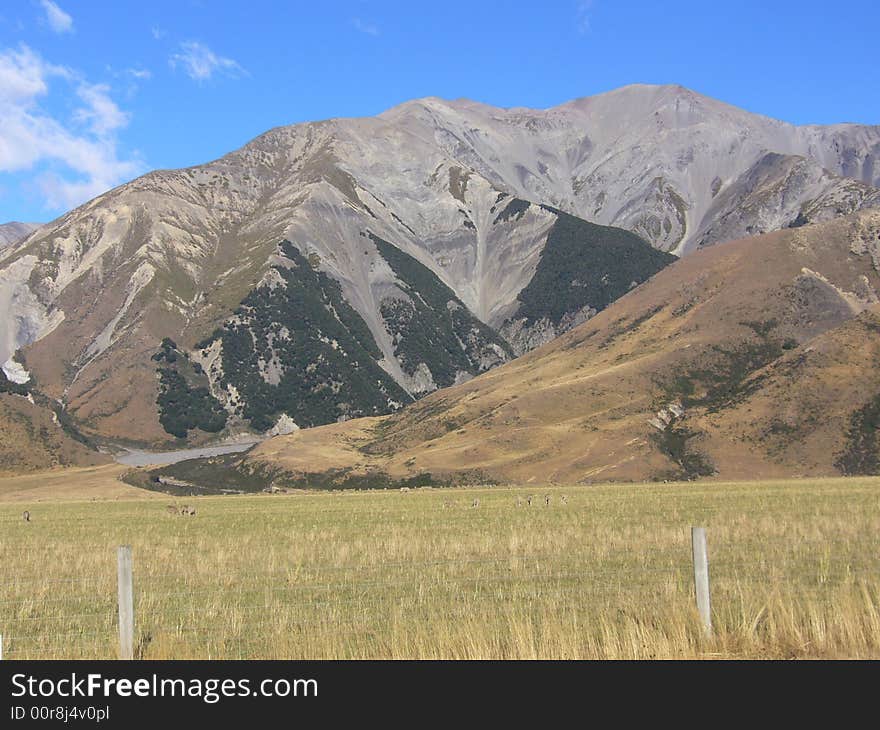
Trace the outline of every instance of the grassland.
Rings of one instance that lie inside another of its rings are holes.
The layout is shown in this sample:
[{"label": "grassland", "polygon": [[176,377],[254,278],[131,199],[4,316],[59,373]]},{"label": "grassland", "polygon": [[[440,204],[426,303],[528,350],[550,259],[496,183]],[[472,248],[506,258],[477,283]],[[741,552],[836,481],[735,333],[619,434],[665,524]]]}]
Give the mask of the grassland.
[{"label": "grassland", "polygon": [[[880,657],[880,478],[852,478],[751,483],[701,483],[550,488],[420,489],[411,491],[337,492],[186,499],[198,512],[190,518],[169,515],[164,507],[174,499],[51,501],[34,488],[31,503],[7,487],[14,500],[0,502],[0,630],[4,635],[5,658],[111,658],[115,656],[115,547],[133,545],[138,656],[145,658],[707,658]],[[688,527],[697,523],[708,528],[715,634],[703,638],[693,604]],[[20,517],[24,508],[31,509],[30,524]],[[532,506],[516,502],[535,494]]]},{"label": "grassland", "polygon": [[118,478],[131,468],[117,464],[86,467],[64,468],[15,476],[0,476],[0,503],[23,503],[21,509],[31,509],[43,503],[87,501],[126,500],[161,499],[163,495],[129,486]]}]

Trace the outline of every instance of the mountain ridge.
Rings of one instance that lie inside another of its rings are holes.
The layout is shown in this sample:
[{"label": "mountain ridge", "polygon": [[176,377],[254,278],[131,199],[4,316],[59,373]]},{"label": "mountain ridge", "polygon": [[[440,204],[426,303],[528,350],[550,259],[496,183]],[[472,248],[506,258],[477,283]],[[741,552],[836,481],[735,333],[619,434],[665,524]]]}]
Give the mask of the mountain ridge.
[{"label": "mountain ridge", "polygon": [[[474,318],[524,353],[588,319],[610,302],[600,291],[614,277],[614,296],[640,284],[677,254],[764,230],[811,223],[878,204],[877,189],[841,174],[847,172],[876,181],[880,128],[819,129],[792,133],[793,126],[753,115],[677,87],[633,87],[539,112],[468,104],[455,107],[429,99],[405,103],[372,118],[346,118],[275,128],[213,162],[180,170],[155,171],[96,198],[0,253],[0,300],[11,314],[0,323],[0,360],[9,374],[30,373],[47,396],[64,404],[77,424],[93,436],[161,443],[171,435],[161,427],[157,406],[161,385],[154,360],[165,337],[175,341],[185,357],[201,363],[196,345],[239,315],[235,313],[254,292],[278,284],[279,267],[289,270],[278,244],[290,240],[309,265],[339,287],[339,298],[360,317],[382,355],[377,363],[409,395],[422,395],[439,385],[430,355],[407,371],[400,358],[401,316],[388,302],[415,301],[374,240],[384,241],[431,272]],[[608,257],[595,278],[547,279],[572,295],[567,311],[548,319],[519,317],[520,297],[534,279],[562,214],[581,221],[575,243],[595,261],[601,248],[589,247],[594,223],[650,243],[625,271]],[[190,388],[206,388],[234,416],[237,386],[207,368],[207,384],[192,367]],[[452,334],[453,320],[431,306],[421,312]],[[480,372],[471,359],[471,369],[454,375],[464,379]],[[188,437],[202,441],[213,436],[196,431]],[[338,417],[348,417],[342,400]],[[329,380],[313,387],[335,387]]]},{"label": "mountain ridge", "polygon": [[280,484],[325,483],[330,487],[371,481],[456,483],[472,481],[588,483],[717,477],[723,479],[878,473],[880,469],[880,445],[875,428],[880,392],[875,362],[880,353],[880,271],[872,253],[880,247],[880,213],[871,211],[811,226],[771,233],[703,251],[681,259],[595,317],[529,354],[466,383],[432,394],[394,415],[347,422],[271,439],[239,459],[236,467]]}]

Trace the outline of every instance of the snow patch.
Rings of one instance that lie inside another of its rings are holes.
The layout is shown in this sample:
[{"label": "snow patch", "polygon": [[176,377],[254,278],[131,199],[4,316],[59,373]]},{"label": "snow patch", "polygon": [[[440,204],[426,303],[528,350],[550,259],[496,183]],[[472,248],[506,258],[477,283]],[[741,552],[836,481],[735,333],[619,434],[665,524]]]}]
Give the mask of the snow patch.
[{"label": "snow patch", "polygon": [[30,374],[22,365],[13,359],[9,359],[3,364],[2,369],[7,378],[12,382],[18,384],[26,384],[30,379]]}]

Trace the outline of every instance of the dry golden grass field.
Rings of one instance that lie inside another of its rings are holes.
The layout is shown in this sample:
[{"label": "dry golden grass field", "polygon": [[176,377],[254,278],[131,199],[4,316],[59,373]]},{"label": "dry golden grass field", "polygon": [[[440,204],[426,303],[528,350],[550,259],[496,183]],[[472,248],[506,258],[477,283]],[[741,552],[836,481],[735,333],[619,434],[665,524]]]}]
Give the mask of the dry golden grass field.
[{"label": "dry golden grass field", "polygon": [[[127,543],[133,547],[137,654],[141,658],[505,658],[880,658],[880,478],[539,488],[419,489],[410,491],[332,492],[189,499],[124,499],[139,492],[87,471],[75,477],[89,487],[75,502],[76,491],[61,491],[62,475],[50,476],[43,489],[14,480],[0,480],[0,632],[4,637],[4,658],[113,658],[116,654],[116,547]],[[704,639],[694,606],[690,540],[691,525],[706,526],[708,534],[715,635]],[[196,507],[195,517],[174,516],[165,509],[176,501]]]}]

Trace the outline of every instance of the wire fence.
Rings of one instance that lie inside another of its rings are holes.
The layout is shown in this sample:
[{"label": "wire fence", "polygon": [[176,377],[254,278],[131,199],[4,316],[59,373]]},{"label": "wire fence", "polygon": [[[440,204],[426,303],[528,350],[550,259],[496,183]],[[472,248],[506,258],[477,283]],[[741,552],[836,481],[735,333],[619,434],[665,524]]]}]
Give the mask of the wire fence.
[{"label": "wire fence", "polygon": [[[255,559],[185,555],[173,563],[144,551],[134,553],[132,605],[134,626],[130,636],[121,636],[119,575],[111,558],[87,574],[7,575],[0,593],[0,632],[4,659],[107,658],[130,655],[136,658],[309,658],[443,655],[443,646],[464,654],[469,640],[475,653],[521,654],[522,642],[556,639],[561,654],[588,654],[585,643],[614,631],[676,633],[698,640],[701,620],[695,601],[695,565],[688,551],[676,557],[618,553],[609,561],[585,565],[578,555],[519,553],[409,561],[352,560],[343,565],[330,562],[267,568]],[[792,630],[820,622],[833,633],[834,611],[869,646],[880,648],[880,585],[877,563],[849,552],[835,553],[832,539],[820,555],[794,551],[784,560],[743,560],[724,555],[709,564],[714,631],[759,630],[775,600],[785,605]]]}]

